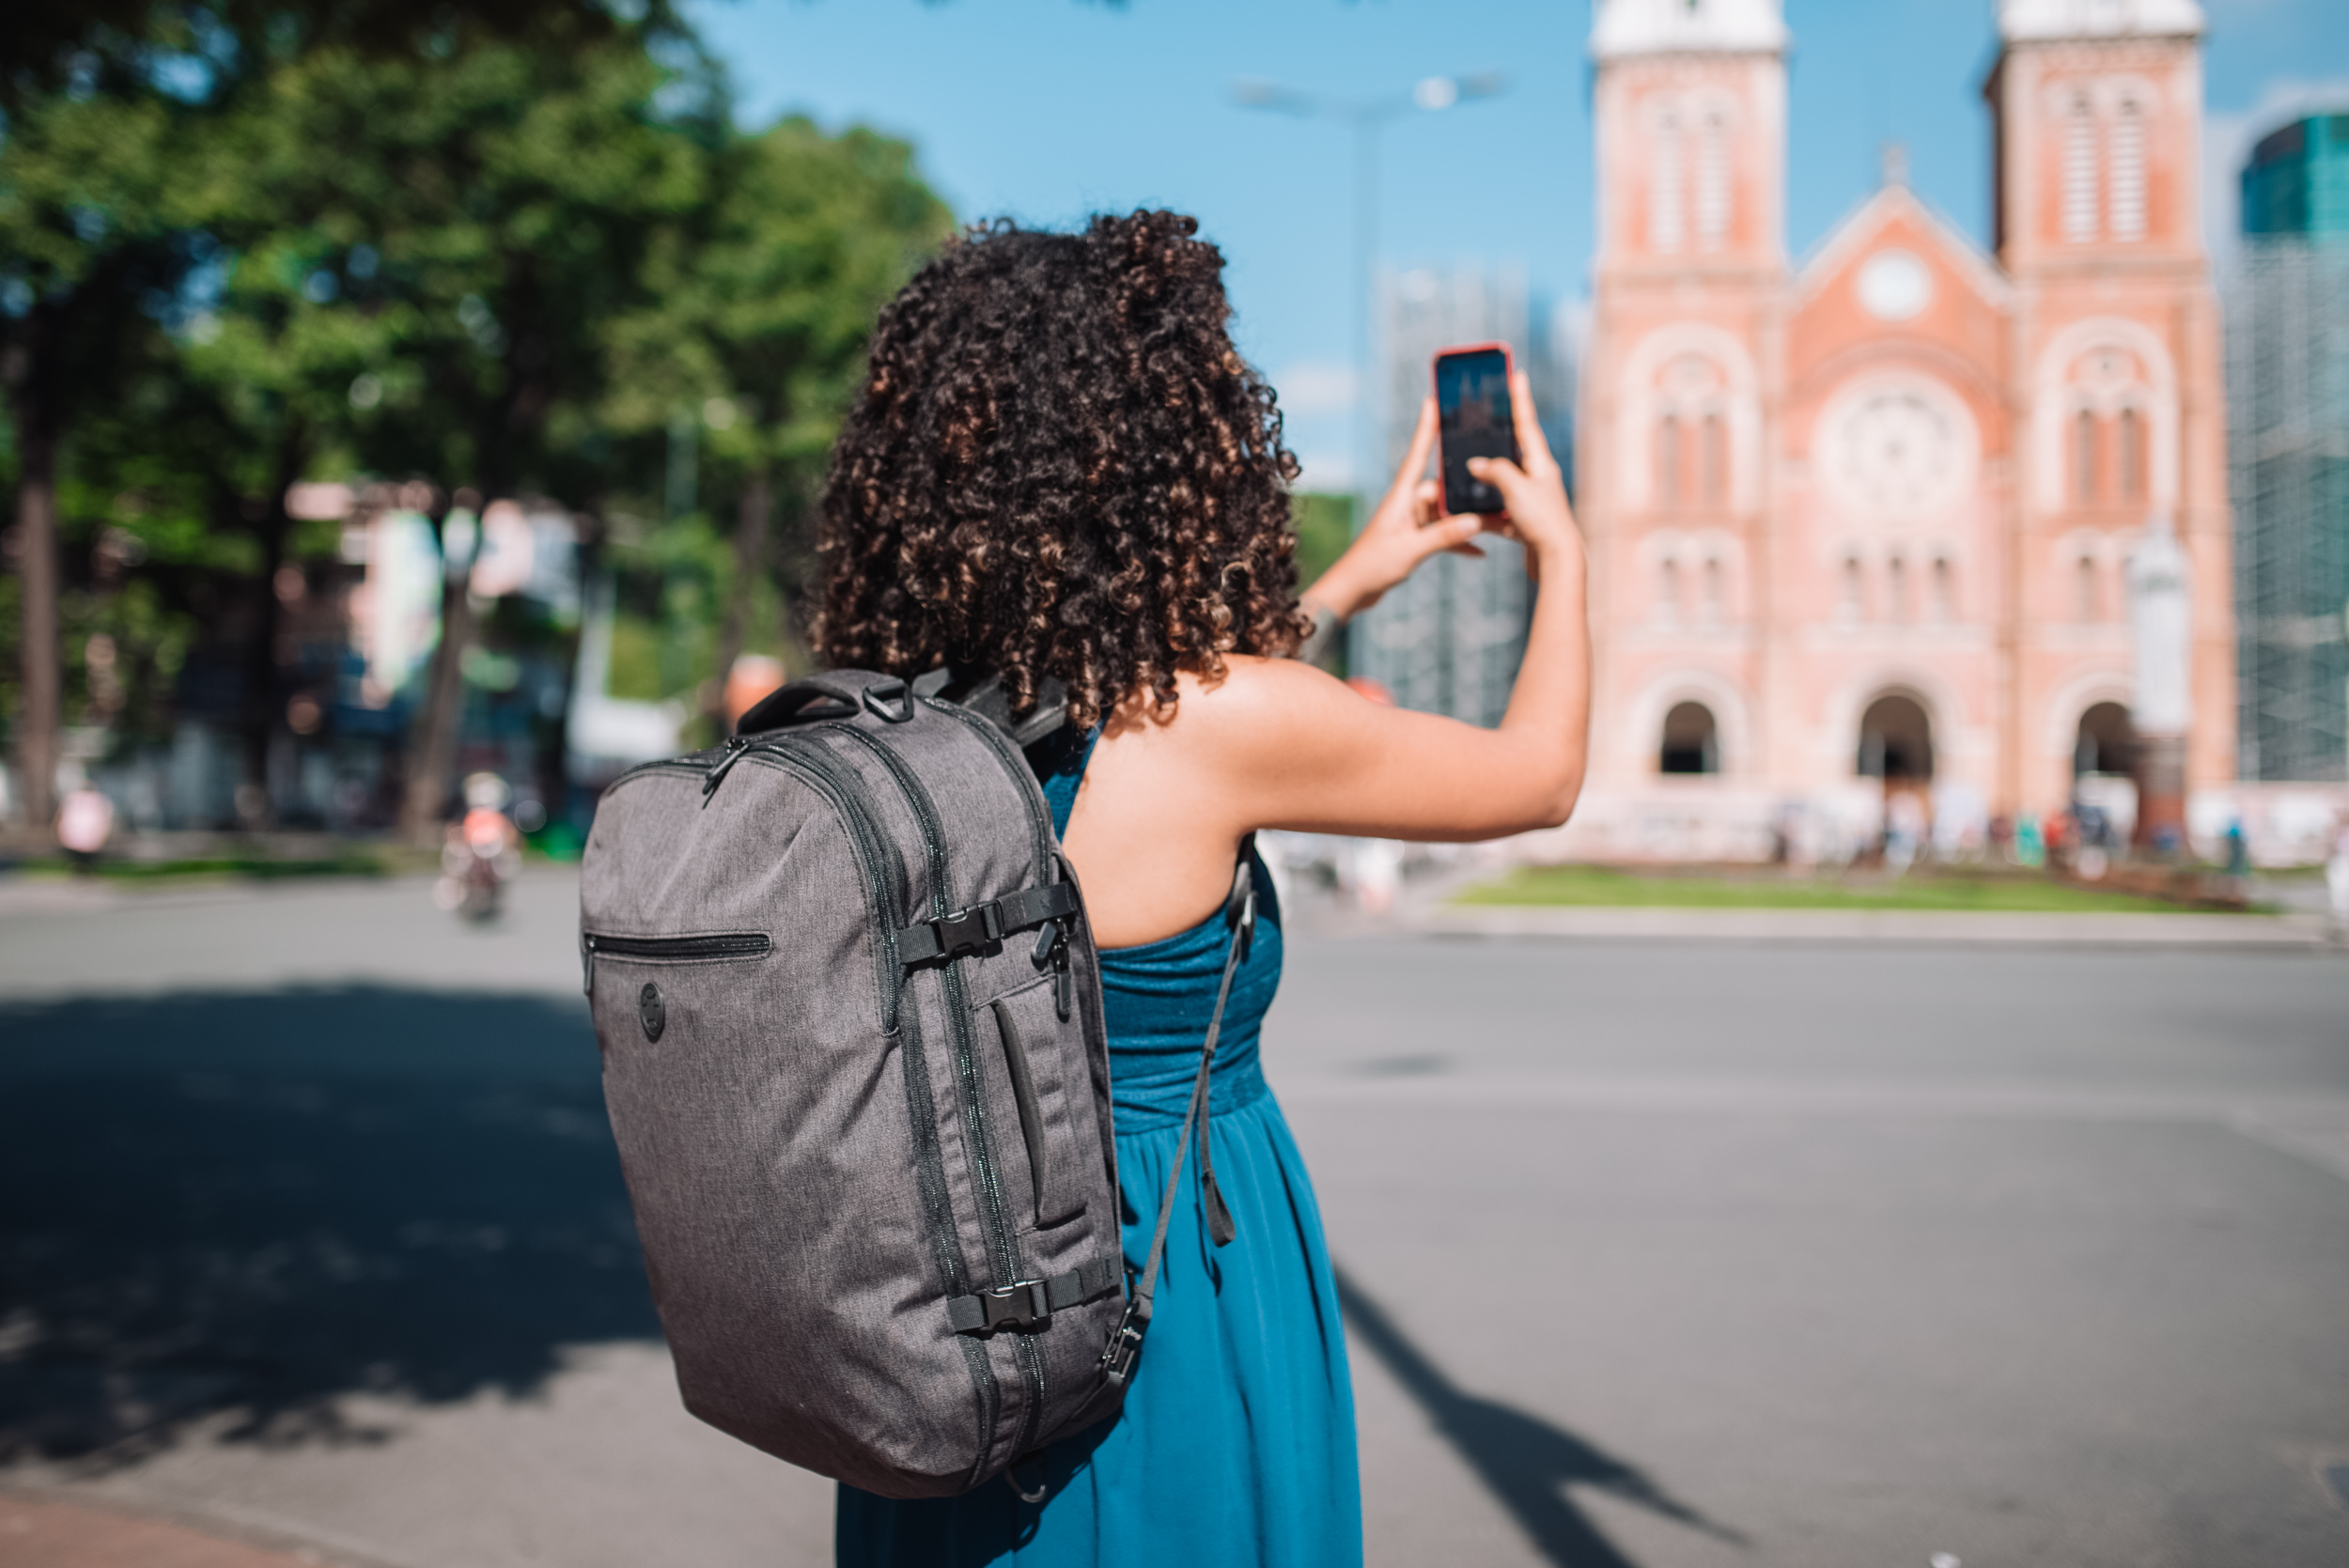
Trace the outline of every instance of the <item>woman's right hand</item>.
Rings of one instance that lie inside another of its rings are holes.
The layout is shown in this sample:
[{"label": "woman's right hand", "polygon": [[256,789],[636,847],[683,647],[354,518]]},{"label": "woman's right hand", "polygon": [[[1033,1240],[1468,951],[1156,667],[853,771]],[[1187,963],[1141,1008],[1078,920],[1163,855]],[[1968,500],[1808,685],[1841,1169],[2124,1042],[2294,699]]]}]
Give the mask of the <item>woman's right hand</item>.
[{"label": "woman's right hand", "polygon": [[1528,573],[1539,582],[1546,561],[1562,569],[1581,567],[1581,540],[1564,489],[1562,470],[1552,455],[1532,407],[1528,378],[1521,372],[1513,375],[1515,422],[1522,465],[1504,458],[1470,458],[1468,465],[1472,474],[1500,490],[1506,505],[1501,531],[1528,547]]},{"label": "woman's right hand", "polygon": [[1551,454],[1534,411],[1528,379],[1521,371],[1512,377],[1513,409],[1523,466],[1505,459],[1470,459],[1471,472],[1501,491],[1508,510],[1498,515],[1441,514],[1441,486],[1423,475],[1439,439],[1435,399],[1424,399],[1409,447],[1381,502],[1346,552],[1304,593],[1303,598],[1346,621],[1369,608],[1433,554],[1447,551],[1469,555],[1482,554],[1472,541],[1484,532],[1517,539],[1528,547],[1528,571],[1538,581],[1544,557],[1566,550],[1579,562],[1580,542],[1564,491],[1562,471]]}]

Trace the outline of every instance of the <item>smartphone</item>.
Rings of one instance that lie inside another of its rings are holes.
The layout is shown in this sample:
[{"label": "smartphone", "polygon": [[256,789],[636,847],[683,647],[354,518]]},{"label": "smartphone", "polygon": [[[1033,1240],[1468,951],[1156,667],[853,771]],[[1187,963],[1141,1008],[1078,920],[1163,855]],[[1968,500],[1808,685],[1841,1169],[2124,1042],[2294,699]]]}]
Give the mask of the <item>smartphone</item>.
[{"label": "smartphone", "polygon": [[1499,489],[1470,475],[1467,464],[1471,457],[1502,458],[1523,462],[1515,429],[1510,353],[1505,344],[1488,343],[1443,349],[1434,357],[1433,373],[1439,414],[1444,510],[1447,515],[1472,513],[1492,514],[1505,510]]}]

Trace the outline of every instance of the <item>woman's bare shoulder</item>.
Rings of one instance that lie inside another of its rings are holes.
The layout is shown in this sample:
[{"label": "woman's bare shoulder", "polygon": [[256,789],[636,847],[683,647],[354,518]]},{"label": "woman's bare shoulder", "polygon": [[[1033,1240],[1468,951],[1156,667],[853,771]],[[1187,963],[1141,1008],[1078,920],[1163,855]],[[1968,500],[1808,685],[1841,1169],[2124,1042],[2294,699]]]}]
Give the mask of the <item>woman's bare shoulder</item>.
[{"label": "woman's bare shoulder", "polygon": [[1176,675],[1177,700],[1171,712],[1131,703],[1110,722],[1108,736],[1148,736],[1147,750],[1235,760],[1252,753],[1293,746],[1302,733],[1329,721],[1334,707],[1357,705],[1362,700],[1341,681],[1315,667],[1295,660],[1227,654],[1221,674],[1209,677],[1187,671]]}]

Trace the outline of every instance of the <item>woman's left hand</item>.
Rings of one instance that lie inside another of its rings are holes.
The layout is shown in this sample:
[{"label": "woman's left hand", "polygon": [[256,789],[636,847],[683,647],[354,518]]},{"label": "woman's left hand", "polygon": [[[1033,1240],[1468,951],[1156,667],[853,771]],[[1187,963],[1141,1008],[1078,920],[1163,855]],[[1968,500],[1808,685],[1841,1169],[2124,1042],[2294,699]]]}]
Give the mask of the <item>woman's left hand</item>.
[{"label": "woman's left hand", "polygon": [[1301,596],[1308,609],[1326,609],[1344,621],[1371,607],[1428,557],[1444,550],[1470,555],[1482,554],[1472,542],[1481,532],[1506,532],[1502,520],[1476,515],[1442,516],[1440,486],[1423,476],[1438,439],[1438,413],[1433,397],[1423,401],[1411,443],[1385,496],[1346,551]]}]

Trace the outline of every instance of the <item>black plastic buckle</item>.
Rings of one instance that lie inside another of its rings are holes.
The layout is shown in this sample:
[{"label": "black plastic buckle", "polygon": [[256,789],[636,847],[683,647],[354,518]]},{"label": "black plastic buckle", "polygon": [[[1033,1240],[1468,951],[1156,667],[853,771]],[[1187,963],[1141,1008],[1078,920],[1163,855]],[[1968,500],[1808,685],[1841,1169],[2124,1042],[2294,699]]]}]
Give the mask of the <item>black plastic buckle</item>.
[{"label": "black plastic buckle", "polygon": [[1112,1388],[1123,1389],[1130,1378],[1137,1361],[1146,1324],[1137,1321],[1139,1299],[1129,1297],[1120,1321],[1111,1334],[1100,1361],[1101,1374]]},{"label": "black plastic buckle", "polygon": [[1035,969],[1050,970],[1056,1013],[1061,1021],[1066,1021],[1071,1014],[1073,995],[1067,939],[1059,920],[1047,920],[1040,929],[1031,958]]},{"label": "black plastic buckle", "polygon": [[1000,910],[993,903],[974,907],[926,922],[935,934],[941,959],[951,959],[983,950],[1001,941],[1003,934]]},{"label": "black plastic buckle", "polygon": [[1050,1316],[1048,1282],[1040,1279],[1020,1281],[978,1293],[988,1331],[1006,1327],[1017,1329],[1048,1327]]}]

